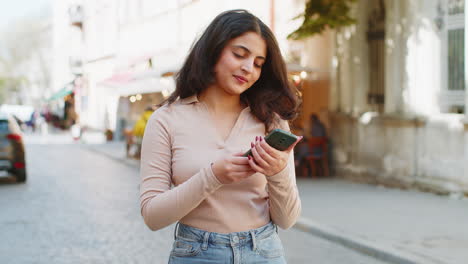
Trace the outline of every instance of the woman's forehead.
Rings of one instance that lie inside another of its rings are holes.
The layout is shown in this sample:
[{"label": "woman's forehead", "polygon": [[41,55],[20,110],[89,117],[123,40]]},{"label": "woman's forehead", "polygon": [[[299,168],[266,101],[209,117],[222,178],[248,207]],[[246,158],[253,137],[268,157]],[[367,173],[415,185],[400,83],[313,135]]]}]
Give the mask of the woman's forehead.
[{"label": "woman's forehead", "polygon": [[229,46],[234,47],[238,47],[244,49],[245,49],[257,57],[259,56],[262,57],[266,58],[267,53],[267,49],[266,42],[260,35],[254,32],[247,32],[238,37],[231,40],[228,44]]}]

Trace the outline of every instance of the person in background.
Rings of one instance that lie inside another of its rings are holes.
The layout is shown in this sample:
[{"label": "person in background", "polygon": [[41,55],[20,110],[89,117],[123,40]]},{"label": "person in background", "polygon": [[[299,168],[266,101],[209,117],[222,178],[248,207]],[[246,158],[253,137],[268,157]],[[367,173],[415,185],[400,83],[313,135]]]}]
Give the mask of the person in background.
[{"label": "person in background", "polygon": [[[310,132],[310,137],[322,137],[326,138],[327,136],[326,128],[322,122],[320,120],[316,114],[311,114],[310,119],[310,129],[309,134]],[[311,149],[312,155],[316,155],[319,156],[324,154],[322,153],[322,148],[318,147],[315,147]]]},{"label": "person in background", "polygon": [[134,143],[136,147],[136,151],[134,156],[137,158],[140,158],[141,152],[141,146],[143,138],[143,137],[147,123],[150,117],[154,111],[154,108],[151,106],[147,106],[144,111],[140,117],[136,122],[133,128],[133,135],[136,141],[132,143]]},{"label": "person in background", "polygon": [[[282,151],[274,149],[265,142],[264,136],[274,129],[279,128],[289,131],[288,120],[292,120],[297,115],[298,99],[288,79],[285,63],[273,33],[259,18],[245,10],[230,10],[222,13],[215,18],[194,45],[176,77],[176,90],[149,119],[142,143],[140,198],[141,213],[146,224],[152,230],[159,230],[176,222],[174,243],[169,259],[169,264],[182,263],[286,263],[283,248],[276,226],[287,229],[295,223],[301,212],[301,204],[295,180],[294,160],[292,150],[301,137],[289,149]],[[245,158],[243,154],[250,149],[253,154]]]},{"label": "person in background", "polygon": [[[298,145],[297,144],[295,159],[295,163],[296,167],[303,165],[301,164],[308,155],[315,155],[319,156],[323,154],[321,147],[314,147],[310,149],[307,141],[305,141]],[[311,113],[309,121],[309,128],[308,132],[310,137],[327,137],[326,128],[315,113]]]}]

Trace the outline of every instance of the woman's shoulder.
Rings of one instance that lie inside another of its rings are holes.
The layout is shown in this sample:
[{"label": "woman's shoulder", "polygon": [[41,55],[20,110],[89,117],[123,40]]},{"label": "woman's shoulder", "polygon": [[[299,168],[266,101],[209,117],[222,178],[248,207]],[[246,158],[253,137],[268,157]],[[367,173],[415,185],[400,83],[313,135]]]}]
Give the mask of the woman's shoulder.
[{"label": "woman's shoulder", "polygon": [[169,121],[174,118],[182,112],[186,111],[187,109],[184,99],[181,99],[177,98],[174,102],[168,103],[170,102],[166,102],[156,110],[155,110],[151,116],[151,119],[164,120]]},{"label": "woman's shoulder", "polygon": [[170,120],[172,109],[171,111],[171,106],[167,104],[165,104],[161,106],[152,113],[149,119],[149,122],[160,122],[165,123],[169,121]]}]

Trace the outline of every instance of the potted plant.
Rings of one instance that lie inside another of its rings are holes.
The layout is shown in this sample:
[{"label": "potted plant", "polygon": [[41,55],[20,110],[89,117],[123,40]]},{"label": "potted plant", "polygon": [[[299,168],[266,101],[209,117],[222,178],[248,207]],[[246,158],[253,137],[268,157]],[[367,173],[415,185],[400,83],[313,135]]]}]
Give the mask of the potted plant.
[{"label": "potted plant", "polygon": [[106,140],[108,141],[112,141],[113,139],[113,131],[109,129],[106,129],[105,132]]}]

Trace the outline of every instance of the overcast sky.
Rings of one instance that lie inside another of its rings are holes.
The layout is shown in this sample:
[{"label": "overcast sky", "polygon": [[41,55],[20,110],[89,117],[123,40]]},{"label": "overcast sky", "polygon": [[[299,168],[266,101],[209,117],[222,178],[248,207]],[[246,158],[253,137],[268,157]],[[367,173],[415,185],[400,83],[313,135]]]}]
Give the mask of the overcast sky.
[{"label": "overcast sky", "polygon": [[13,21],[29,16],[35,16],[45,14],[51,15],[52,11],[51,7],[53,0],[0,0],[0,27],[3,28]]}]

